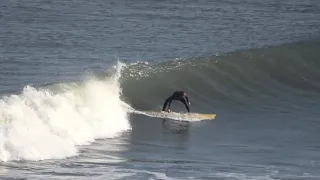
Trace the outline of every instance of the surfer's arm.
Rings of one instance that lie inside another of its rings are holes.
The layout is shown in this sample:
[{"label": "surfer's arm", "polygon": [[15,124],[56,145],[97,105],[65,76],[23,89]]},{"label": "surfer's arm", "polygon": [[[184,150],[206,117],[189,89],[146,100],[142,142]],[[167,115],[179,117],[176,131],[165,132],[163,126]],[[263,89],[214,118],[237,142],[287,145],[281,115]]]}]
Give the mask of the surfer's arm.
[{"label": "surfer's arm", "polygon": [[186,99],[188,104],[190,105],[190,102],[188,96],[185,96]]},{"label": "surfer's arm", "polygon": [[190,109],[188,104],[185,104],[187,111],[190,112]]},{"label": "surfer's arm", "polygon": [[190,112],[190,108],[187,102],[185,101],[183,101],[183,103],[185,106],[188,112]]},{"label": "surfer's arm", "polygon": [[181,101],[185,106],[188,112],[190,112],[189,102],[185,99],[187,98],[182,98],[178,100]]},{"label": "surfer's arm", "polygon": [[186,108],[188,112],[190,112],[189,101],[188,101],[184,103]]}]

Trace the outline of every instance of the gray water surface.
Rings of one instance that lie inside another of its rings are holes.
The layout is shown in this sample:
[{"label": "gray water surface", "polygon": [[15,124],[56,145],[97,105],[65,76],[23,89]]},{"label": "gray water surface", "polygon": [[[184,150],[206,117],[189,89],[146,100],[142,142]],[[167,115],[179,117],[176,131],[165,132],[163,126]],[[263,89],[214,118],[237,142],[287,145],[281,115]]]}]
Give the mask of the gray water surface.
[{"label": "gray water surface", "polygon": [[[140,1],[105,1],[99,0],[89,1],[77,0],[67,1],[14,0],[0,2],[0,91],[2,95],[20,94],[23,88],[28,85],[41,87],[51,84],[83,81],[92,74],[98,74],[113,67],[118,60],[127,64],[139,62],[158,63],[168,62],[178,59],[190,59],[210,56],[239,50],[256,49],[267,46],[278,46],[289,43],[318,39],[320,32],[320,3],[316,0],[251,1],[247,0],[209,1]],[[319,131],[319,113],[308,108],[296,113],[281,111],[275,107],[265,111],[234,111],[208,105],[206,110],[216,109],[217,119],[213,121],[190,122],[176,121],[146,117],[142,115],[129,114],[131,130],[125,131],[120,135],[112,138],[100,138],[90,144],[77,147],[79,155],[58,159],[5,161],[0,164],[0,179],[217,179],[240,180],[251,179],[267,180],[320,179]],[[3,96],[0,102],[0,117],[8,111],[8,103]],[[201,103],[209,103],[194,96],[194,101],[201,107]],[[308,100],[300,104],[309,104]],[[7,130],[1,127],[0,132]],[[149,100],[141,98],[143,102]]]}]

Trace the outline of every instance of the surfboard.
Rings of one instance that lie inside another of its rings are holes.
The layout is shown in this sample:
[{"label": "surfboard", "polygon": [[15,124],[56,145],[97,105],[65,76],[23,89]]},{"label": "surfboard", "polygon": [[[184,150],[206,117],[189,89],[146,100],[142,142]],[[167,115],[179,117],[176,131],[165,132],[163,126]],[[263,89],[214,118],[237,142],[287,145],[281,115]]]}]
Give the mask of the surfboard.
[{"label": "surfboard", "polygon": [[188,113],[170,112],[171,113],[166,112],[146,111],[142,111],[139,113],[147,116],[161,118],[165,118],[177,120],[197,121],[206,120],[211,120],[215,119],[216,115],[217,114],[211,114],[193,113]]}]

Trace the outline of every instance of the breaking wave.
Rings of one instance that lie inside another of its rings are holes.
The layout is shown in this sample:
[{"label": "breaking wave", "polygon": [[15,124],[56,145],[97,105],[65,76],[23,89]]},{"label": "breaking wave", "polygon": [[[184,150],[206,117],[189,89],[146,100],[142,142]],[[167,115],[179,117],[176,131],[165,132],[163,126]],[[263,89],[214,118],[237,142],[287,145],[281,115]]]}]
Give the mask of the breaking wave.
[{"label": "breaking wave", "polygon": [[64,158],[71,156],[77,155],[78,151],[77,145],[83,145],[88,144],[98,138],[111,138],[116,136],[120,133],[131,128],[128,121],[127,106],[124,102],[120,100],[121,90],[118,81],[121,70],[121,63],[118,63],[117,72],[111,77],[102,79],[92,78],[79,83],[70,83],[54,84],[49,86],[36,88],[31,86],[26,86],[20,95],[11,95],[0,98],[0,161],[21,160],[38,160]]}]

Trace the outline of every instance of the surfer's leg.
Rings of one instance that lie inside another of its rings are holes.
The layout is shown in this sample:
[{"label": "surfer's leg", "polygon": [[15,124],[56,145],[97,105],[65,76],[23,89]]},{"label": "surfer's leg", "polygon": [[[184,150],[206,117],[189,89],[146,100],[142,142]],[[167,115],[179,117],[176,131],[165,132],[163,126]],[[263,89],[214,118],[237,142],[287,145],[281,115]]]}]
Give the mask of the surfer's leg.
[{"label": "surfer's leg", "polygon": [[[170,101],[170,104],[172,100],[169,98],[168,97],[164,103],[162,110],[163,111],[165,111],[165,109]],[[170,105],[169,103],[169,107],[170,109]]]}]

